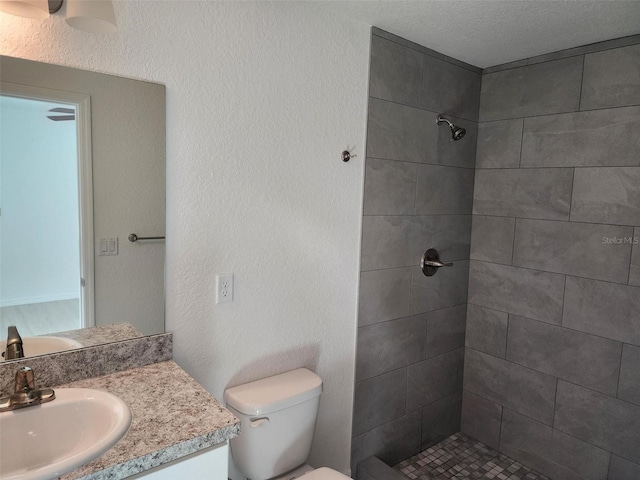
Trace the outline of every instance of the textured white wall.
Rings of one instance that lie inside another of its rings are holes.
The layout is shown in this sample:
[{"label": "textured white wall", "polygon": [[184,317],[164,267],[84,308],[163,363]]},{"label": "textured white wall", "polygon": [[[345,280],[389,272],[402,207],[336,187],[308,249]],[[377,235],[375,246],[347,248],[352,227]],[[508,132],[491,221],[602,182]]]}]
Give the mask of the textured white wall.
[{"label": "textured white wall", "polygon": [[[167,177],[166,308],[167,330],[174,332],[174,359],[219,399],[226,387],[304,365],[311,367],[323,377],[325,385],[311,463],[327,465],[344,471],[348,470],[354,373],[359,251],[368,75],[369,27],[302,2],[270,2],[116,1],[119,29],[115,35],[93,35],[70,29],[59,14],[44,22],[0,14],[0,53],[159,82],[167,86]],[[214,304],[215,273],[235,272],[235,298],[232,304]],[[360,156],[345,164],[340,159],[340,152],[347,146]]]}]

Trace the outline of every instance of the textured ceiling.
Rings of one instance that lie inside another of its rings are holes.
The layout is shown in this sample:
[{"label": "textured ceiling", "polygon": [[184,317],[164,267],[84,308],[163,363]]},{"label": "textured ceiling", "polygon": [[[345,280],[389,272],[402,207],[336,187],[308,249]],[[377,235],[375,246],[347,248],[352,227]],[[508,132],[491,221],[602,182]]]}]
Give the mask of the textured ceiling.
[{"label": "textured ceiling", "polygon": [[319,1],[322,6],[336,13],[377,27],[432,49],[479,67],[483,68],[564,49],[640,33],[640,0],[625,1],[611,0],[590,1],[585,0],[349,0]]}]

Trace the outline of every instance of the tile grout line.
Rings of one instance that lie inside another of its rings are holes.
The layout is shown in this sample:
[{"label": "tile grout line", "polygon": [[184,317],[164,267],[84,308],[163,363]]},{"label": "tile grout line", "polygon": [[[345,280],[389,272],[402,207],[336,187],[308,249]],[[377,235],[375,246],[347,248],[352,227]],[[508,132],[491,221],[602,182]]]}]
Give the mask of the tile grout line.
[{"label": "tile grout line", "polygon": [[629,267],[627,279],[627,285],[630,286],[635,286],[630,283],[631,279],[631,272],[633,261],[633,256],[634,250],[636,246],[633,242],[636,238],[635,234],[636,230],[637,227],[633,227],[631,233],[631,240],[632,240],[629,257]]},{"label": "tile grout line", "polygon": [[509,332],[509,328],[511,321],[511,315],[513,314],[507,314],[507,322],[505,336],[504,346],[505,346],[503,359],[506,361],[511,361],[509,360],[508,359],[508,344]]},{"label": "tile grout line", "polygon": [[584,84],[585,63],[586,59],[586,54],[582,54],[582,61],[581,78],[579,94],[578,105],[578,112],[583,110],[582,109],[582,96]]},{"label": "tile grout line", "polygon": [[616,399],[619,399],[620,387],[621,376],[622,370],[622,364],[624,349],[624,343],[621,344],[620,355],[618,373],[617,386],[615,396]]},{"label": "tile grout line", "polygon": [[510,267],[514,265],[515,251],[516,245],[515,247],[517,225],[519,218],[515,217],[505,217],[508,218],[513,218],[514,220],[513,232],[512,247],[512,251]]},{"label": "tile grout line", "polygon": [[554,404],[553,409],[553,417],[551,427],[553,429],[555,429],[556,411],[557,407],[558,387],[559,379],[557,376],[555,379]]},{"label": "tile grout line", "polygon": [[526,118],[522,117],[521,122],[521,128],[522,126],[520,144],[519,161],[518,168],[521,169],[522,167],[522,161],[523,145],[525,129],[524,127],[525,119]]}]

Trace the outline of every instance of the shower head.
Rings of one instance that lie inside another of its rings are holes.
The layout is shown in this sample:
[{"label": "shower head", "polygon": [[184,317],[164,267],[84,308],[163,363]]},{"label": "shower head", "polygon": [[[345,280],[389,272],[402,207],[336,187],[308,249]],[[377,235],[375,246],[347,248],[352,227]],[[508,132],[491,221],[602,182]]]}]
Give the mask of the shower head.
[{"label": "shower head", "polygon": [[450,121],[438,114],[436,121],[437,124],[443,123],[447,123],[451,130],[452,136],[452,140],[456,141],[463,138],[466,133],[466,129],[455,125]]}]

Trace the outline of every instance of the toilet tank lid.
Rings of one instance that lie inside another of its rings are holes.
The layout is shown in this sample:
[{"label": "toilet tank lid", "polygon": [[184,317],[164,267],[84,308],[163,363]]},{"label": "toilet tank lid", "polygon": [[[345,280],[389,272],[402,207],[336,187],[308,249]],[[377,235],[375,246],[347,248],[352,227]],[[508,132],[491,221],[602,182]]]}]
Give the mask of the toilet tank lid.
[{"label": "toilet tank lid", "polygon": [[298,369],[227,389],[224,393],[224,399],[227,404],[242,413],[250,415],[259,415],[274,412],[303,402],[319,396],[322,390],[322,381],[318,375],[304,368]]}]

